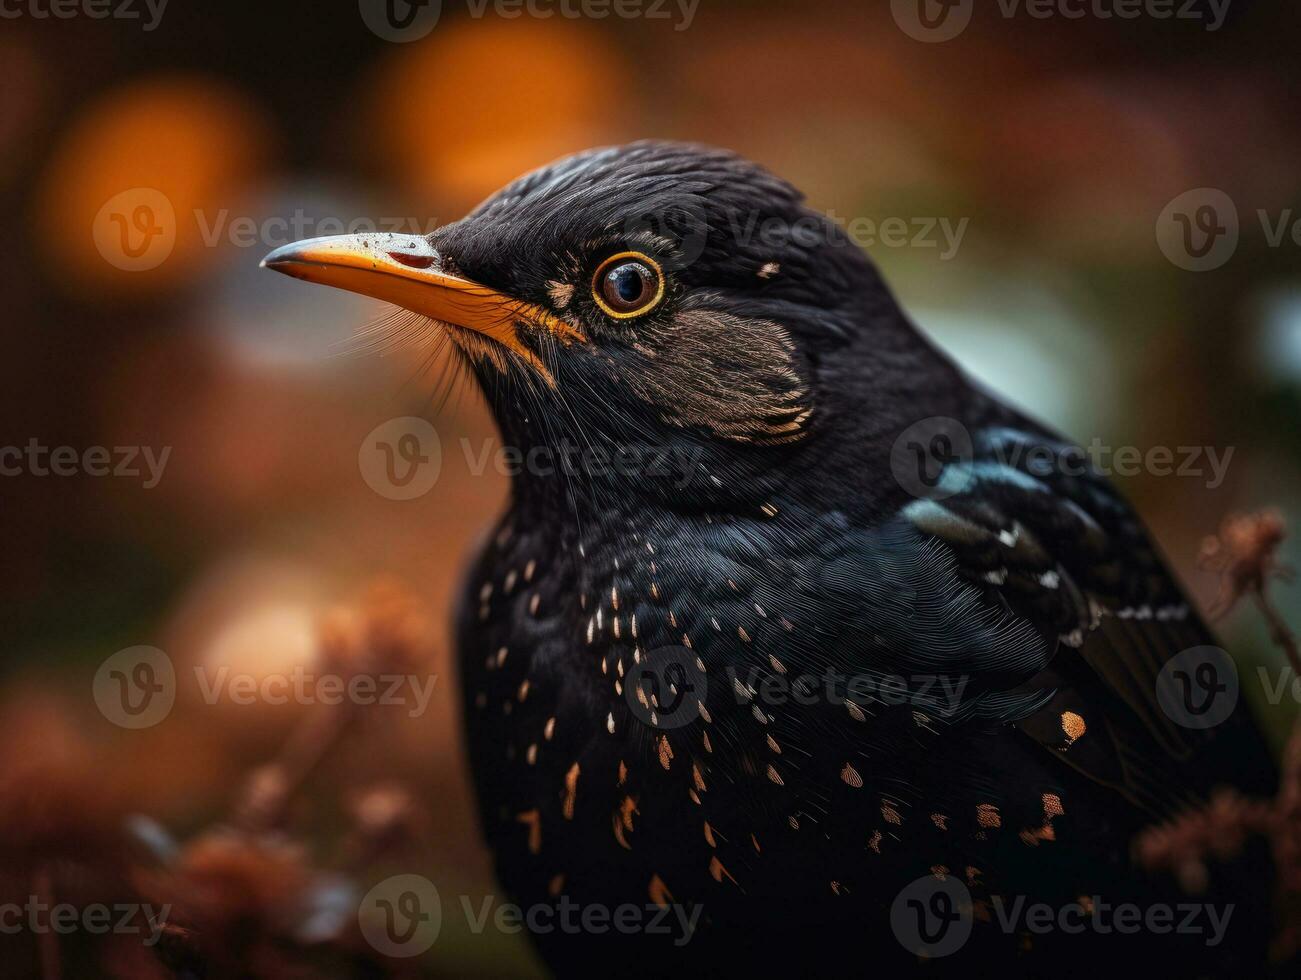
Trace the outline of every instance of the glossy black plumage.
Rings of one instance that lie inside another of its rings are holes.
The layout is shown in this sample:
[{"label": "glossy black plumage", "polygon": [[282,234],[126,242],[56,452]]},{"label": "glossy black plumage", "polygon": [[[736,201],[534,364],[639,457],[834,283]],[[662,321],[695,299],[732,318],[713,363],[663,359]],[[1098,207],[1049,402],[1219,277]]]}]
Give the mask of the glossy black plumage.
[{"label": "glossy black plumage", "polygon": [[[1124,500],[1097,474],[1023,465],[1032,446],[1059,456],[1071,447],[975,387],[909,324],[868,262],[835,225],[806,210],[790,186],[728,153],[675,144],[646,143],[584,154],[525,177],[431,240],[457,273],[582,323],[589,343],[563,348],[544,335],[527,335],[556,381],[552,389],[517,364],[474,363],[507,443],[528,449],[564,445],[641,453],[630,472],[525,473],[514,481],[511,506],[469,571],[458,634],[468,746],[487,839],[504,886],[517,902],[700,908],[699,928],[683,946],[662,935],[540,934],[542,954],[561,975],[760,975],[825,968],[833,957],[866,973],[1003,971],[1074,976],[1157,950],[1171,976],[1252,969],[1263,932],[1258,894],[1243,894],[1236,931],[1215,949],[1176,937],[1028,936],[991,925],[994,897],[1022,896],[1059,906],[1083,896],[1176,903],[1182,897],[1136,875],[1128,858],[1133,833],[1226,785],[1272,790],[1273,765],[1244,711],[1207,733],[1176,725],[1158,706],[1153,685],[1163,663],[1182,650],[1212,642]],[[956,955],[926,964],[902,947],[889,922],[899,890],[926,876],[962,880],[978,906],[973,936]],[[633,247],[663,261],[670,283],[663,307],[631,324],[607,320],[586,296],[592,268],[609,254]],[[914,495],[895,477],[890,454],[905,428],[931,416],[955,419],[972,438],[971,456],[949,464],[943,499]],[[628,693],[663,650],[688,650],[708,684],[700,717],[681,727],[660,726]],[[832,676],[808,703],[775,702],[771,685]],[[866,697],[845,687],[849,677],[884,683]],[[811,227],[812,235],[758,235],[754,230]],[[649,473],[649,459],[690,463]]]}]

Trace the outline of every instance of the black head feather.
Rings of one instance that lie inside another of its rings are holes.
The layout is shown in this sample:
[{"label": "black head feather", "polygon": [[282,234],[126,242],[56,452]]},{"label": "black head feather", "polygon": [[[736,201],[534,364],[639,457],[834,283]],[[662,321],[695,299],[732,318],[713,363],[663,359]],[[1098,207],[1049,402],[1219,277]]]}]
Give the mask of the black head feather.
[{"label": "black head feather", "polygon": [[[463,220],[437,231],[431,240],[450,267],[466,277],[556,313],[582,329],[590,343],[560,347],[541,332],[527,338],[558,381],[553,391],[531,383],[524,373],[484,366],[479,373],[508,440],[528,445],[565,439],[619,445],[678,444],[706,463],[695,493],[710,500],[744,486],[746,498],[768,494],[775,460],[813,451],[820,457],[877,450],[907,421],[943,412],[968,390],[960,375],[908,323],[870,261],[834,220],[811,209],[793,186],[732,152],[690,144],[646,141],[577,154],[522,177],[491,197]],[[630,251],[646,254],[662,268],[666,284],[663,303],[644,316],[623,321],[606,315],[593,295],[593,274],[608,257]],[[659,492],[654,480],[638,479],[640,492]]]}]

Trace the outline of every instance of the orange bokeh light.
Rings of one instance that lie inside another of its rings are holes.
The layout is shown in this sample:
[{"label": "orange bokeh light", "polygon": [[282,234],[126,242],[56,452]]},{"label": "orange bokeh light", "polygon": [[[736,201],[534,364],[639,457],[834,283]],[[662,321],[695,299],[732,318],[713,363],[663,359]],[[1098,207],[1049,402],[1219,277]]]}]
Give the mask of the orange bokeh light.
[{"label": "orange bokeh light", "polygon": [[597,144],[624,140],[636,134],[623,131],[622,120],[634,121],[645,116],[629,102],[619,57],[610,48],[607,34],[582,25],[556,20],[533,21],[492,19],[460,22],[439,29],[426,41],[399,49],[381,72],[374,90],[372,118],[366,120],[366,145],[381,148],[380,166],[416,189],[425,199],[461,212],[513,178],[559,156]]},{"label": "orange bokeh light", "polygon": [[129,293],[154,292],[185,280],[200,263],[204,248],[203,223],[194,218],[196,210],[212,212],[235,207],[239,192],[260,169],[267,152],[268,128],[248,101],[223,86],[202,80],[176,77],[133,84],[111,92],[76,119],[54,152],[38,192],[33,217],[35,236],[55,280],[80,294],[107,290]]}]

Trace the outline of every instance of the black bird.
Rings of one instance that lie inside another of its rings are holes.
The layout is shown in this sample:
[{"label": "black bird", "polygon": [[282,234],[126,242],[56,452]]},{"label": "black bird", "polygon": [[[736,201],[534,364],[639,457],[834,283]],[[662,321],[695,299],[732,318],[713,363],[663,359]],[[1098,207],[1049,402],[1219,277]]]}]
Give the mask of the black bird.
[{"label": "black bird", "polygon": [[[268,268],[381,298],[438,322],[473,369],[505,439],[528,463],[513,481],[510,506],[471,568],[457,634],[467,741],[486,838],[509,896],[535,912],[528,925],[558,975],[768,975],[845,965],[856,972],[1016,971],[1027,975],[1088,973],[1153,953],[1172,977],[1254,971],[1267,924],[1268,867],[1250,871],[1258,887],[1224,907],[1143,918],[1153,907],[1192,901],[1131,866],[1135,832],[1202,801],[1220,784],[1271,793],[1274,764],[1243,708],[1207,700],[1233,693],[1227,664],[1127,504],[1076,448],[980,389],[911,325],[869,261],[835,222],[808,209],[791,185],[730,152],[664,141],[582,152],[516,180],[463,219],[424,237],[365,235],[297,243],[270,254]],[[1137,932],[1114,920],[1125,902],[1139,909]],[[1053,910],[1047,929],[1027,920],[1037,903]]]}]

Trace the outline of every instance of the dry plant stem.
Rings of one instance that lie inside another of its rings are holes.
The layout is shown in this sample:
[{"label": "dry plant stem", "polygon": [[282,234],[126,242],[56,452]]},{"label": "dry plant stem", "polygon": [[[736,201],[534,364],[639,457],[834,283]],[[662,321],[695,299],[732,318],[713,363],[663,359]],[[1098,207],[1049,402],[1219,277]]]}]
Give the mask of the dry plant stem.
[{"label": "dry plant stem", "polygon": [[[1276,815],[1283,832],[1279,836],[1286,853],[1281,855],[1284,868],[1291,869],[1294,876],[1301,879],[1301,721],[1295,725],[1284,754],[1280,790],[1275,805]],[[1301,880],[1290,882],[1294,888],[1301,884]]]},{"label": "dry plant stem", "polygon": [[1296,638],[1278,612],[1274,607],[1263,590],[1255,590],[1253,594],[1253,599],[1269,627],[1272,639],[1285,653],[1296,675],[1301,677],[1301,659]]},{"label": "dry plant stem", "polygon": [[316,713],[314,717],[309,717],[291,736],[281,755],[280,765],[286,776],[288,789],[286,796],[291,796],[306,780],[348,729],[356,714],[355,705],[347,700],[329,710]]},{"label": "dry plant stem", "polygon": [[290,736],[273,765],[283,776],[283,788],[275,807],[246,818],[242,822],[247,829],[262,830],[277,826],[282,822],[289,804],[299,790],[332,748],[337,744],[355,717],[355,704],[345,701],[315,712],[301,722]]},{"label": "dry plant stem", "polygon": [[[38,933],[38,944],[42,980],[61,980],[62,974],[58,936],[53,929],[46,929]],[[33,892],[46,907],[52,909],[54,904],[54,893],[52,877],[48,865],[42,865],[34,872]]]},{"label": "dry plant stem", "polygon": [[[340,867],[346,872],[356,875],[361,873],[372,864],[378,861],[394,849],[388,841],[369,836],[354,829],[345,840],[341,848]],[[420,856],[426,866],[431,866],[434,859],[433,852],[428,839],[422,834],[418,834],[407,842],[407,851],[413,851]]]}]

